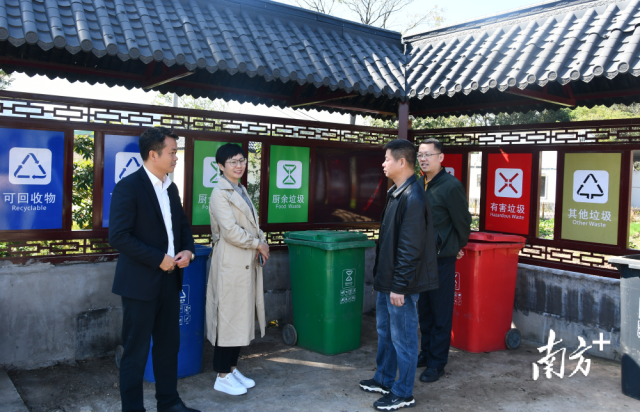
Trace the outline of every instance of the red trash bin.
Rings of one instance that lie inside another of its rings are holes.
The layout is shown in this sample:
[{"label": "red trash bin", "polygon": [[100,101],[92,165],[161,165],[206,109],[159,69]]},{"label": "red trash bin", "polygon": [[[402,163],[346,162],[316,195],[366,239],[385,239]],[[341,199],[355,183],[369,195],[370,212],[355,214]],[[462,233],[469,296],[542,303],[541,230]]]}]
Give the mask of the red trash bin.
[{"label": "red trash bin", "polygon": [[464,248],[464,257],[456,262],[454,307],[451,345],[456,348],[475,353],[502,350],[509,348],[514,349],[520,344],[520,333],[515,329],[511,330],[519,251],[525,246],[525,237],[494,233],[472,232],[468,244]]}]

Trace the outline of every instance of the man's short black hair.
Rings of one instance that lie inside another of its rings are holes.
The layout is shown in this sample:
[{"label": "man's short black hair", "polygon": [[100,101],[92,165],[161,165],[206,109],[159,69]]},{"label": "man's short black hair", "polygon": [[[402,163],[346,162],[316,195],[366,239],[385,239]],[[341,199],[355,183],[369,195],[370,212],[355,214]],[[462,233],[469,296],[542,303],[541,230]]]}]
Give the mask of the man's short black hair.
[{"label": "man's short black hair", "polygon": [[436,151],[443,153],[443,146],[441,142],[437,139],[433,138],[426,138],[428,139],[424,139],[420,144],[420,145],[425,144],[433,144]]},{"label": "man's short black hair", "polygon": [[219,164],[225,165],[226,161],[230,159],[239,154],[242,154],[246,159],[246,156],[241,146],[237,144],[228,143],[219,147],[216,153],[216,162]]},{"label": "man's short black hair", "polygon": [[164,147],[165,146],[164,141],[167,136],[176,139],[180,138],[170,129],[162,127],[154,127],[146,130],[139,138],[139,147],[141,156],[144,162],[149,158],[149,151],[153,150],[159,154],[161,154]]},{"label": "man's short black hair", "polygon": [[416,149],[414,145],[407,140],[401,139],[396,139],[391,141],[384,145],[384,150],[390,150],[393,157],[397,162],[400,158],[404,158],[412,167],[415,167],[416,161]]}]

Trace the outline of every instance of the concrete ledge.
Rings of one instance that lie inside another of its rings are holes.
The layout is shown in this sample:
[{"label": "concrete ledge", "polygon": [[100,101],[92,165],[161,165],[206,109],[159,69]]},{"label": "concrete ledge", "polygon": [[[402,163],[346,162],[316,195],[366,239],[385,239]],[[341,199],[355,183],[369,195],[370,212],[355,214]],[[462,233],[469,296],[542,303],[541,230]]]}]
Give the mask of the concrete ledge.
[{"label": "concrete ledge", "polygon": [[0,412],[28,412],[28,410],[8,375],[4,369],[0,368]]},{"label": "concrete ledge", "polygon": [[121,306],[120,297],[110,293],[116,262],[101,262],[57,265],[38,263],[27,265],[16,265],[8,264],[0,267],[0,330],[2,334],[0,341],[0,364],[12,368],[28,369],[44,367],[61,362],[70,362],[104,354],[106,345],[114,347],[119,341],[121,318],[114,309]]},{"label": "concrete ledge", "polygon": [[[562,346],[566,347],[568,352],[575,350],[579,347],[578,336],[584,337],[587,345],[594,346],[586,352],[591,355],[620,361],[620,299],[619,280],[560,270],[523,264],[519,264],[513,316],[513,322],[522,334],[523,339],[539,344],[547,344],[550,328],[556,332],[556,340],[563,339]],[[599,340],[601,332],[605,340],[611,341],[610,345],[603,345],[603,352],[592,342]]]},{"label": "concrete ledge", "polygon": [[[33,369],[111,354],[121,340],[122,310],[120,297],[111,293],[116,262],[106,262],[65,264],[57,265],[38,263],[19,265],[3,262],[0,266],[0,357],[0,365],[20,369]],[[292,323],[291,291],[288,249],[272,252],[268,265],[264,269],[264,285],[266,320],[281,320],[285,323]],[[375,248],[365,250],[365,277],[363,309],[366,314],[375,308],[376,295],[373,291],[373,267],[375,259]]]}]

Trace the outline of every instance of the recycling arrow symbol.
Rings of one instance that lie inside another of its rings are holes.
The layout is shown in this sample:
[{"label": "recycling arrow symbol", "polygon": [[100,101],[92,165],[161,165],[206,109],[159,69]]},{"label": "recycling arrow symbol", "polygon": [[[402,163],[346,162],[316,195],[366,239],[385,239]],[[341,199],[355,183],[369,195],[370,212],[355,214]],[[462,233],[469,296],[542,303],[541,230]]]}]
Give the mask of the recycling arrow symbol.
[{"label": "recycling arrow symbol", "polygon": [[[586,197],[588,199],[594,199],[595,197],[599,197],[604,196],[604,192],[594,175],[590,172],[585,179],[578,189],[577,191],[577,195]],[[588,182],[591,178],[592,182]],[[595,192],[596,188],[598,192]]]},{"label": "recycling arrow symbol", "polygon": [[126,165],[123,169],[121,173],[119,175],[119,179],[122,179],[123,176],[133,161],[139,169],[140,165],[135,157],[132,156],[129,160]]},{"label": "recycling arrow symbol", "polygon": [[[26,157],[18,167],[14,173],[14,177],[19,178],[45,179],[47,177],[46,172],[36,157],[33,153],[28,153]],[[33,175],[29,176],[28,174],[24,174],[20,175],[20,171],[25,167],[30,157],[31,157],[42,173],[42,175]]]}]

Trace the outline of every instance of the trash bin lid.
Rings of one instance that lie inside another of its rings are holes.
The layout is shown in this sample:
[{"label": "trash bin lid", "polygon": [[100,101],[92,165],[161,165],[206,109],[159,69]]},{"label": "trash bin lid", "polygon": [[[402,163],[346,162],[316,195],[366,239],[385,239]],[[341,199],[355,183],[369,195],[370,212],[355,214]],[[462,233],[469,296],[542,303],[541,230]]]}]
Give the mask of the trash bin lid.
[{"label": "trash bin lid", "polygon": [[324,230],[312,230],[303,232],[287,232],[284,236],[284,242],[288,245],[294,245],[307,246],[328,251],[333,251],[346,249],[375,247],[375,242],[368,239],[366,234],[359,232],[338,231]]},{"label": "trash bin lid", "polygon": [[328,243],[363,241],[369,240],[366,234],[358,232],[323,230],[311,230],[309,231],[289,232],[285,234],[285,238],[309,241]]},{"label": "trash bin lid", "polygon": [[195,244],[195,251],[196,257],[201,256],[208,256],[211,252],[212,248],[210,246],[199,244]]},{"label": "trash bin lid", "polygon": [[526,241],[525,237],[514,235],[497,233],[479,232],[471,232],[469,239],[469,242],[480,242],[503,243],[525,243]]}]

